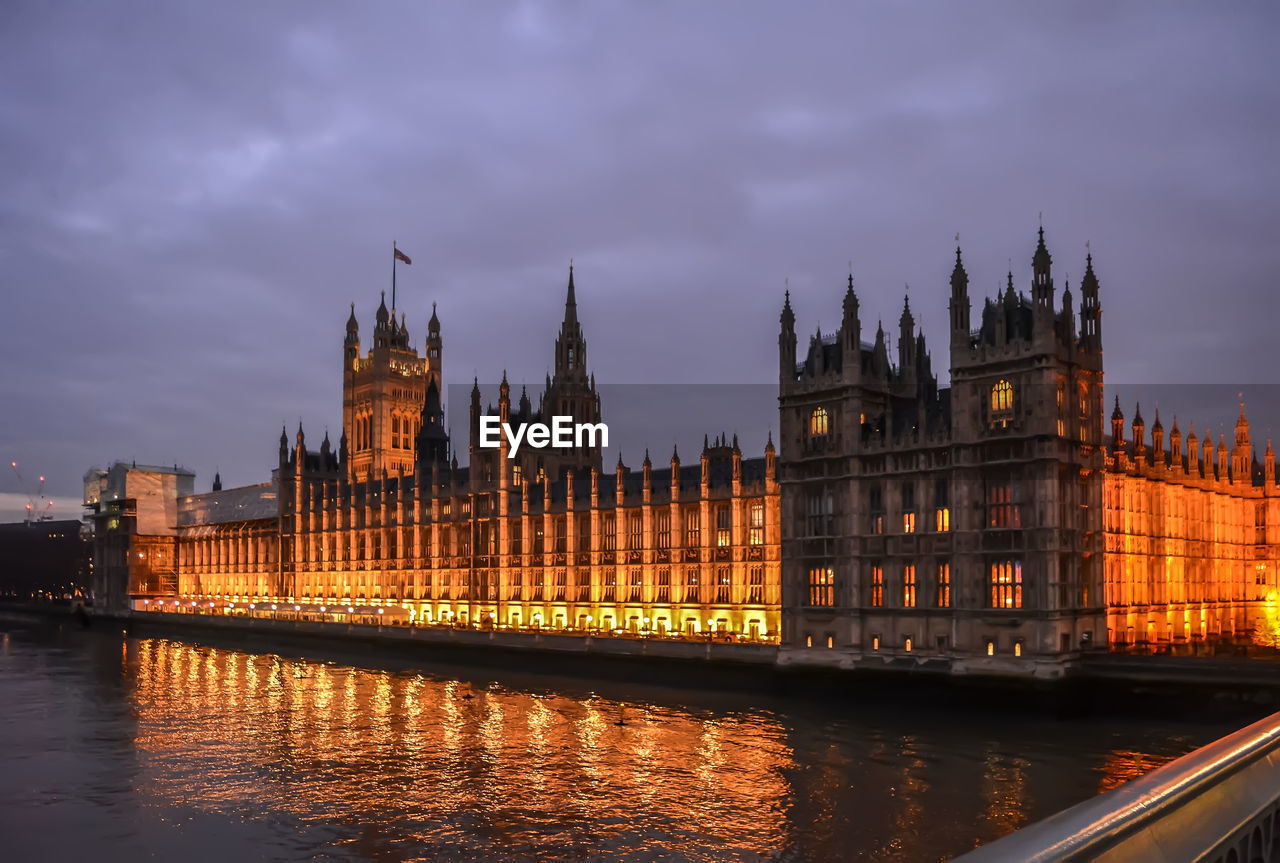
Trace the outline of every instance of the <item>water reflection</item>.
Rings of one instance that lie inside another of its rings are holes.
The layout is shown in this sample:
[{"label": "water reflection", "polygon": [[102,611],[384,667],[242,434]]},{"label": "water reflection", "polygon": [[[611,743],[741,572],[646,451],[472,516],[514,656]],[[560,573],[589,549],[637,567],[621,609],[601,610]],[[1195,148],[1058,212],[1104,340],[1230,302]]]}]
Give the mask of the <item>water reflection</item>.
[{"label": "water reflection", "polygon": [[[940,717],[916,711],[834,709],[708,696],[606,697],[566,685],[558,692],[412,673],[393,672],[154,640],[84,639],[59,649],[20,640],[16,651],[6,636],[0,655],[0,685],[29,687],[47,701],[93,688],[97,706],[74,717],[80,759],[111,761],[129,794],[100,794],[95,804],[115,811],[113,834],[151,852],[166,834],[145,813],[162,813],[163,819],[213,819],[221,828],[202,846],[210,858],[313,856],[317,859],[580,859],[596,856],[631,858],[835,860],[853,858],[912,861],[944,859],[1140,774],[1217,735],[1222,728],[1157,730],[1137,723],[1085,726],[994,714]],[[35,706],[30,715],[0,719],[8,739],[41,745]],[[31,800],[0,781],[0,819],[11,817]],[[59,774],[36,751],[27,784],[55,783]],[[95,745],[115,732],[130,753],[122,768],[118,746],[101,751]],[[59,662],[75,664],[71,674],[51,670]],[[704,707],[675,706],[692,698]]]}]

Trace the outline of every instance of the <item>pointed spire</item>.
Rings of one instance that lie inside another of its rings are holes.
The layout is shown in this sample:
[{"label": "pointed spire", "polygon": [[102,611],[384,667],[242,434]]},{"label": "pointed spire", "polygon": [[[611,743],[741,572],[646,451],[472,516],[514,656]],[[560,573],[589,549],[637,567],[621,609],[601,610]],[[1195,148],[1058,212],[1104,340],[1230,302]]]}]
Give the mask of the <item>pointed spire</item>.
[{"label": "pointed spire", "polygon": [[1092,266],[1092,259],[1091,252],[1086,255],[1086,269],[1085,274],[1081,281],[1081,286],[1082,294],[1087,296],[1091,294],[1096,294],[1098,289],[1098,281]]},{"label": "pointed spire", "polygon": [[1135,408],[1135,415],[1133,421],[1133,425],[1138,426],[1146,426],[1141,414],[1140,402],[1137,402]]},{"label": "pointed spire", "polygon": [[788,330],[794,327],[795,317],[790,301],[789,289],[784,292],[784,306],[780,318],[780,322],[784,328]]},{"label": "pointed spire", "polygon": [[671,460],[674,463],[679,463],[678,444],[673,444],[673,450]]},{"label": "pointed spire", "polygon": [[1153,432],[1163,432],[1163,427],[1160,420],[1160,416],[1158,406],[1156,408],[1154,424],[1152,428]]},{"label": "pointed spire", "polygon": [[1118,394],[1115,396],[1115,406],[1111,418],[1113,422],[1118,420],[1122,421],[1124,417],[1123,413],[1121,409]]},{"label": "pointed spire", "polygon": [[648,448],[646,446],[643,462],[643,467],[650,468],[652,465]]},{"label": "pointed spire", "polygon": [[387,326],[389,314],[385,301],[385,291],[382,290],[379,308],[376,313],[376,321],[379,329],[385,329]]},{"label": "pointed spire", "polygon": [[766,447],[766,453],[771,452],[775,450],[774,441],[773,443],[772,438],[771,427],[768,432]]},{"label": "pointed spire", "polygon": [[347,322],[346,323],[346,328],[348,333],[353,333],[358,331],[358,322],[354,313],[354,302],[351,302],[350,307],[350,314]]},{"label": "pointed spire", "polygon": [[440,330],[440,322],[437,315],[435,301],[432,304],[432,314],[428,324],[428,330],[430,334],[438,334]]},{"label": "pointed spire", "polygon": [[572,325],[577,323],[576,310],[576,301],[574,279],[574,269],[572,259],[571,260],[569,270],[569,274],[565,305],[565,316],[564,321],[566,326]]},{"label": "pointed spire", "polygon": [[968,277],[962,262],[961,246],[957,245],[956,250],[956,260],[951,277],[951,285],[953,289],[953,295],[964,294],[967,290]]}]

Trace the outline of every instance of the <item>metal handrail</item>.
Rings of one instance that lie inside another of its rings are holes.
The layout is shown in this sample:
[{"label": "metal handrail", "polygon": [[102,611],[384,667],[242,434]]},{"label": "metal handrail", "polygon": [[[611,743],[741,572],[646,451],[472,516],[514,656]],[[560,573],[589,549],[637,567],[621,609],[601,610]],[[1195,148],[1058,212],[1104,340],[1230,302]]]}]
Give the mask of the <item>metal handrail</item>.
[{"label": "metal handrail", "polygon": [[[1143,776],[955,858],[955,863],[995,863],[999,861],[1024,861],[1032,863],[1091,859],[1168,814],[1234,773],[1272,752],[1280,751],[1280,713],[1275,713],[1175,760]],[[1212,837],[1207,848],[1227,837]]]}]

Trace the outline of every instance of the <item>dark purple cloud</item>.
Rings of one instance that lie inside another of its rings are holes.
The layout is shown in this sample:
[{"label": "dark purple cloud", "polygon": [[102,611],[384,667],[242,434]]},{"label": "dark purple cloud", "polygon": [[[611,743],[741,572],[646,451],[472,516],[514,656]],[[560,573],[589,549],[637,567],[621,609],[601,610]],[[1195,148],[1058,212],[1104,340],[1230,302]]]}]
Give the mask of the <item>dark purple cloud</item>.
[{"label": "dark purple cloud", "polygon": [[[0,9],[0,278],[4,291],[0,455],[48,475],[52,492],[75,498],[83,469],[116,458],[191,465],[206,486],[216,464],[228,483],[259,482],[271,465],[280,422],[338,434],[342,327],[352,299],[366,331],[388,278],[392,238],[415,258],[400,280],[400,305],[419,344],[434,300],[441,305],[447,378],[540,382],[550,361],[569,257],[576,259],[579,303],[597,379],[612,382],[770,382],[775,375],[777,317],[784,278],[790,281],[801,331],[836,326],[847,262],[852,259],[866,326],[898,319],[904,286],[943,369],[952,235],[959,230],[974,289],[991,292],[1009,264],[1025,286],[1038,213],[1042,211],[1058,277],[1078,281],[1089,239],[1103,286],[1108,381],[1129,384],[1199,382],[1244,387],[1278,383],[1274,357],[1280,182],[1274,159],[1280,103],[1272,42],[1280,17],[1270,4],[1027,4],[513,3],[247,4],[17,3]],[[1280,405],[1251,402],[1255,433],[1280,423]]]}]

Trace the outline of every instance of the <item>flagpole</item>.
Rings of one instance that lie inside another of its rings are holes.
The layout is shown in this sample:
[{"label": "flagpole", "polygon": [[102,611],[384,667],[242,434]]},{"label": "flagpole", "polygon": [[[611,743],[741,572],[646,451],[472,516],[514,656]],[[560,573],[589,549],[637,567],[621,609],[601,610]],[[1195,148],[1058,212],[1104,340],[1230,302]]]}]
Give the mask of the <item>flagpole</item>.
[{"label": "flagpole", "polygon": [[393,292],[393,296],[392,311],[394,312],[396,308],[396,241],[393,240],[393,278],[392,282]]}]

